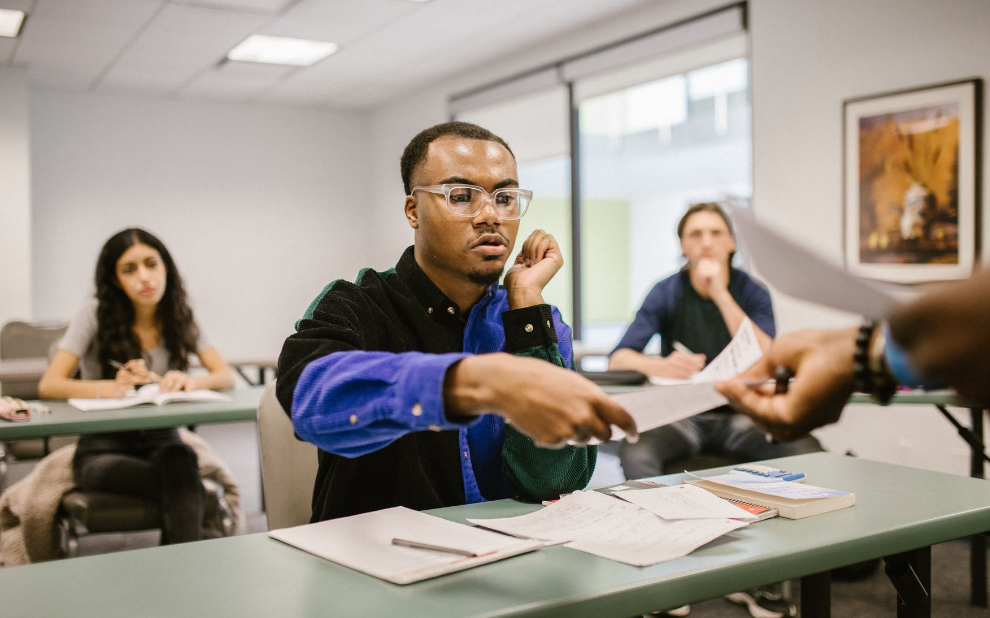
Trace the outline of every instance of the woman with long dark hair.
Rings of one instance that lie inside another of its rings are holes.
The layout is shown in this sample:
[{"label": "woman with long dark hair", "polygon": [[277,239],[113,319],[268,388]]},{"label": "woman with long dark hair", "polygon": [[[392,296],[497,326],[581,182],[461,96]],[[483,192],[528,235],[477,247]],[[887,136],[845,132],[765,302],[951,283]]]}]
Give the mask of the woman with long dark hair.
[{"label": "woman with long dark hair", "polygon": [[[95,273],[96,296],[77,312],[38,386],[41,398],[120,398],[138,386],[157,381],[160,391],[230,388],[234,382],[232,372],[217,350],[206,342],[195,322],[178,270],[163,242],[148,232],[137,228],[120,231],[108,240],[100,252]],[[176,429],[168,428],[81,436],[72,465],[76,482],[84,490],[122,493],[160,502],[162,506],[162,544],[200,539],[204,496],[194,451],[181,442]],[[190,354],[196,354],[208,374],[190,376],[188,372]],[[79,379],[72,378],[78,368]]]}]

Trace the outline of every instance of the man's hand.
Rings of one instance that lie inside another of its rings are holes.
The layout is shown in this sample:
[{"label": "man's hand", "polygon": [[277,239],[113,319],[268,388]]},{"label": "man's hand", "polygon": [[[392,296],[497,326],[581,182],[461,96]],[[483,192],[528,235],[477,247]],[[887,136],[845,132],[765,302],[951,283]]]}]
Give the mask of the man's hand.
[{"label": "man's hand", "polygon": [[545,303],[541,293],[545,286],[563,265],[563,258],[558,245],[554,237],[542,230],[535,230],[525,241],[513,265],[505,275],[504,284],[507,291],[510,309],[516,309]]},{"label": "man's hand", "polygon": [[594,437],[605,442],[611,439],[611,425],[619,426],[633,442],[639,438],[635,423],[628,413],[595,384],[575,373],[542,360],[497,353],[467,357],[455,364],[448,372],[444,387],[445,408],[449,418],[494,413],[502,416],[517,429],[534,440],[537,445],[550,448],[561,448],[571,441],[582,444]]},{"label": "man's hand", "polygon": [[714,298],[728,291],[729,274],[724,264],[709,258],[701,258],[694,267],[695,272],[700,288],[699,292],[708,298]]},{"label": "man's hand", "polygon": [[[853,359],[858,328],[835,330],[805,330],[778,337],[773,343],[765,357],[747,371],[733,379],[716,384],[716,389],[728,399],[733,408],[751,418],[775,437],[784,441],[796,439],[813,429],[837,421],[853,389]],[[765,383],[755,388],[748,385],[754,379],[769,379],[778,367],[785,367],[795,375],[786,394],[774,394],[774,383]]]},{"label": "man's hand", "polygon": [[688,379],[704,368],[706,358],[705,354],[684,354],[676,350],[666,357],[649,356],[628,348],[622,348],[614,352],[609,359],[609,370],[634,370],[649,376],[655,376],[673,379]]}]

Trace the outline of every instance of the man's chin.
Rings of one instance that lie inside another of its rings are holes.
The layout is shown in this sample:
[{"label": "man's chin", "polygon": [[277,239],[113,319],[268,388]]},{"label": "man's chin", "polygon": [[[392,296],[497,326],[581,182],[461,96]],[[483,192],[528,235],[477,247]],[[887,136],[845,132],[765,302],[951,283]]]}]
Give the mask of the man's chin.
[{"label": "man's chin", "polygon": [[467,276],[471,282],[480,285],[489,286],[497,283],[500,279],[504,271],[504,263],[496,266],[493,263],[489,269],[479,269],[468,272]]}]

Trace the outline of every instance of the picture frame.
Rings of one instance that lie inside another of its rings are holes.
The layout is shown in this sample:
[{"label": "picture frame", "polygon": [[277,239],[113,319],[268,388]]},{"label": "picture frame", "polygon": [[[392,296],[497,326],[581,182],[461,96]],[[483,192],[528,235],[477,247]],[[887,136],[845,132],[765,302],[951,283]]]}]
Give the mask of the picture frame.
[{"label": "picture frame", "polygon": [[854,274],[883,281],[913,283],[967,278],[972,274],[979,248],[982,105],[982,79],[971,79],[846,100],[844,104],[844,250],[846,268]]}]

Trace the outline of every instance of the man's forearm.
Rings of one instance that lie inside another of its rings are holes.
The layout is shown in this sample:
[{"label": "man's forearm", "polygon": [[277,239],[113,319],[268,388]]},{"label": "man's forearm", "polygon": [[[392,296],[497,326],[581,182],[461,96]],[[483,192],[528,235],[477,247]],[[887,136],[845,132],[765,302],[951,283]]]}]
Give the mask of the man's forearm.
[{"label": "man's forearm", "polygon": [[[734,337],[747,315],[727,290],[724,293],[712,296],[712,299],[718,308],[729,331],[730,335]],[[762,351],[766,353],[772,342],[772,338],[751,320],[753,328]]]}]

